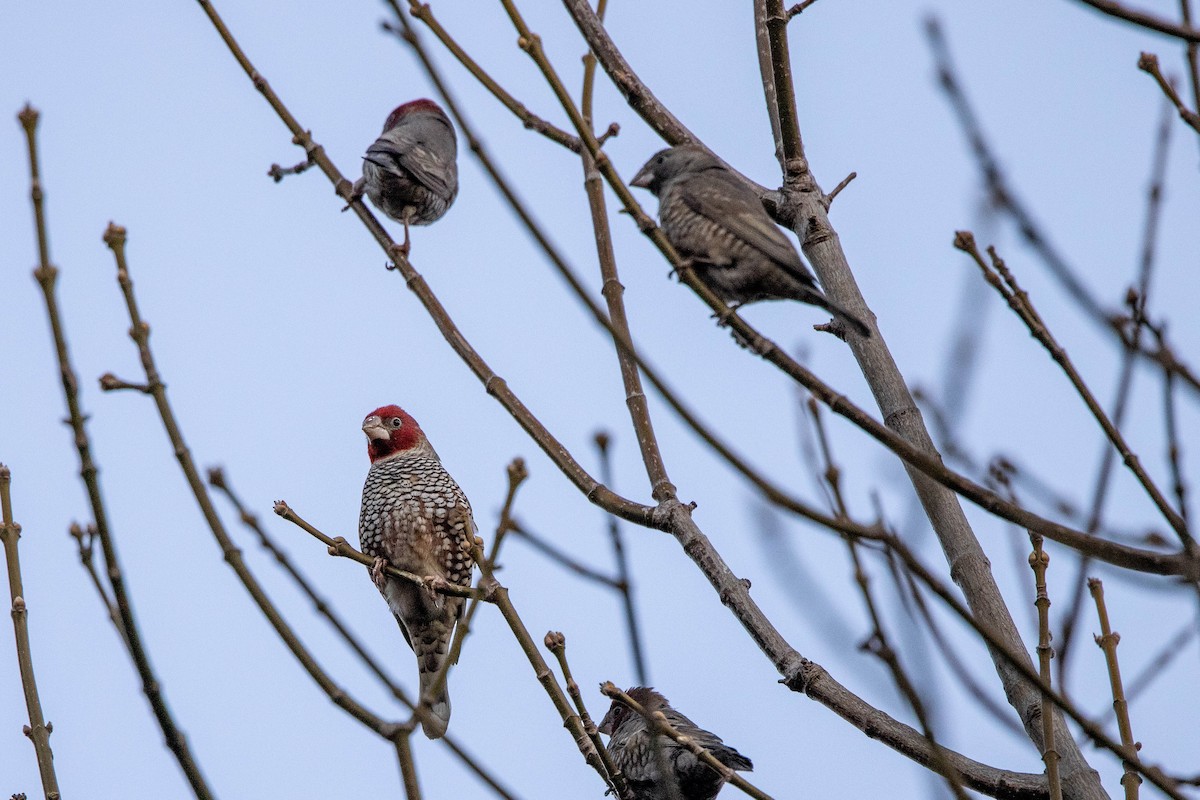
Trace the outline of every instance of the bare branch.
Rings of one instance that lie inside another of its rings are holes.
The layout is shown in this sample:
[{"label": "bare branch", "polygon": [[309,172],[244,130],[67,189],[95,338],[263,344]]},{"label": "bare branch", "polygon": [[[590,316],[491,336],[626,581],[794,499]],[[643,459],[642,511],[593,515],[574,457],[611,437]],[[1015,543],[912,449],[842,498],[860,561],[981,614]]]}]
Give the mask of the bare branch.
[{"label": "bare branch", "polygon": [[[71,360],[57,299],[56,286],[59,269],[50,263],[48,237],[43,206],[44,196],[40,178],[36,131],[39,113],[27,104],[19,116],[26,133],[30,163],[31,187],[40,262],[34,274],[42,293],[54,343],[74,443],[79,459],[79,471],[92,511],[96,534],[104,561],[104,571],[119,620],[118,632],[127,646],[142,687],[168,748],[172,752],[197,800],[210,800],[214,796],[206,781],[182,731],[178,727],[164,695],[162,681],[153,668],[138,625],[109,523],[99,480],[99,470],[93,458],[86,425],[87,415],[83,412],[79,398],[79,384]],[[97,584],[103,597],[108,594]]]},{"label": "bare branch", "polygon": [[565,648],[566,638],[562,632],[549,631],[544,638],[544,646],[553,653],[559,664],[567,690],[573,701],[586,733],[597,751],[613,783],[617,797],[623,800],[628,800],[633,796],[625,781],[623,774],[618,770],[600,736],[597,728],[587,709],[577,682],[573,678],[566,655]]},{"label": "bare branch", "polygon": [[1106,414],[1063,349],[1054,338],[1033,306],[1028,296],[1017,283],[1014,276],[997,254],[994,247],[987,249],[992,261],[991,269],[984,261],[975,244],[973,235],[961,230],[956,236],[955,246],[972,257],[980,268],[986,280],[1005,300],[1026,326],[1031,334],[1047,351],[1064,372],[1123,460],[1167,521],[1179,536],[1188,552],[1195,547],[1186,522],[1170,505],[1161,491],[1141,466],[1139,459],[1130,449],[1123,436]]},{"label": "bare branch", "polygon": [[1193,28],[1186,24],[1179,25],[1139,10],[1129,8],[1113,0],[1079,0],[1085,4],[1107,15],[1122,19],[1143,28],[1179,38],[1189,42],[1200,42],[1200,29]]},{"label": "bare branch", "polygon": [[334,703],[371,730],[390,741],[399,734],[395,724],[387,722],[361,704],[334,682],[299,639],[268,597],[244,561],[240,550],[234,545],[213,505],[188,448],[169,402],[149,344],[150,326],[142,319],[134,292],[125,255],[126,233],[124,228],[110,223],[104,235],[105,242],[113,252],[116,261],[118,282],[125,300],[131,323],[130,332],[138,351],[152,397],[181,469],[210,530],[224,557],[267,620],[303,668]]},{"label": "bare branch", "polygon": [[1200,134],[1200,115],[1193,110],[1187,108],[1172,84],[1162,73],[1160,69],[1157,54],[1142,52],[1137,63],[1139,69],[1151,75],[1156,81],[1166,97],[1175,107],[1181,119],[1190,127]]},{"label": "bare branch", "polygon": [[[1054,655],[1051,639],[1049,616],[1050,601],[1047,588],[1046,575],[1050,559],[1042,545],[1042,538],[1035,534],[1030,536],[1033,549],[1029,557],[1029,564],[1035,575],[1036,596],[1035,605],[1037,609],[1039,638],[1037,648],[1040,676],[1048,687],[1051,683],[1051,673],[1050,662]],[[1051,713],[1051,698],[1043,691],[1041,713],[1043,728],[1042,758],[1046,766],[1046,773],[1052,800],[1062,800],[1062,790],[1059,774],[1060,757],[1055,744],[1055,715]]]},{"label": "bare branch", "polygon": [[1130,754],[1124,763],[1125,768],[1121,783],[1125,790],[1125,800],[1137,800],[1139,787],[1143,781],[1133,766],[1132,761],[1137,759],[1137,752],[1141,746],[1133,738],[1116,651],[1121,636],[1111,630],[1101,580],[1092,578],[1088,582],[1088,586],[1096,605],[1102,635],[1095,637],[1096,643],[1104,652],[1110,680],[1114,711],[1118,724],[1122,744]]},{"label": "bare branch", "polygon": [[361,201],[352,197],[352,183],[344,177],[307,130],[303,128],[247,58],[209,0],[197,0],[233,56],[288,129],[335,187],[336,193],[347,202],[382,249],[395,263],[396,270],[404,278],[406,285],[419,299],[448,343],[482,383],[487,393],[495,397],[526,432],[589,500],[610,512],[639,524],[656,527],[655,510],[617,495],[590,476],[509,388],[504,380],[492,370],[457,327],[423,278],[413,267],[402,250]]},{"label": "bare branch", "polygon": [[53,761],[54,757],[49,739],[53,726],[45,721],[35,676],[28,626],[28,613],[19,562],[18,543],[22,527],[14,522],[10,490],[11,472],[7,466],[0,464],[0,539],[4,546],[18,665],[30,724],[22,729],[33,744],[43,788],[47,800],[59,800],[60,796]]},{"label": "bare branch", "polygon": [[[1011,217],[1028,245],[1037,252],[1050,272],[1094,324],[1114,334],[1124,347],[1127,343],[1116,313],[1106,309],[1083,282],[1078,273],[1053,246],[1029,209],[1010,185],[987,141],[980,123],[956,75],[940,25],[934,17],[927,21],[926,30],[935,57],[939,81],[971,146],[992,203]],[[1178,376],[1196,395],[1200,397],[1200,379],[1188,365],[1182,362],[1164,342],[1157,350],[1139,349],[1139,356]]]},{"label": "bare branch", "polygon": [[[621,530],[617,519],[609,514],[607,518],[607,525],[617,571],[616,582],[622,598],[630,644],[630,651],[639,685],[648,686],[650,683],[645,650],[640,631],[633,595],[633,586]],[[600,458],[600,473],[602,481],[607,485],[613,485],[612,465],[610,455],[610,437],[606,432],[600,431],[595,434],[594,439]]]}]

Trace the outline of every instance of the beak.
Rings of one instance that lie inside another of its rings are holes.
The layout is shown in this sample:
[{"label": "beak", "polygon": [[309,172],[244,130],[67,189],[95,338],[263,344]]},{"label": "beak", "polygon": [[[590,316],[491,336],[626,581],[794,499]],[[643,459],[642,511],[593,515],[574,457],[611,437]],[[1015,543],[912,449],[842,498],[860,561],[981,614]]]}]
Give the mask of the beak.
[{"label": "beak", "polygon": [[369,441],[386,440],[390,439],[390,433],[387,427],[383,423],[380,417],[375,414],[366,418],[362,425],[362,429]]},{"label": "beak", "polygon": [[634,177],[630,184],[632,186],[649,190],[653,177],[651,172],[645,165]]}]

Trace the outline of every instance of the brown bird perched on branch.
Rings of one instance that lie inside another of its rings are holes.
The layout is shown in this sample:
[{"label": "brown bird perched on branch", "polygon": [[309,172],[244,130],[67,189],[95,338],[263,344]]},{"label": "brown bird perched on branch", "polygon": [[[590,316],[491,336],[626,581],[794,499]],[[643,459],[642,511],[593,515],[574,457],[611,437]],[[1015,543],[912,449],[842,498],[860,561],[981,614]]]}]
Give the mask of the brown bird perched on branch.
[{"label": "brown bird perched on branch", "polygon": [[696,145],[681,145],[657,152],[636,175],[630,184],[651,191],[659,200],[659,224],[667,238],[705,284],[724,301],[734,307],[761,300],[792,299],[824,308],[863,336],[870,336],[870,331],[858,317],[835,304],[824,295],[792,244],[769,217],[756,194],[709,152]]},{"label": "brown bird perched on branch", "polygon": [[[635,800],[667,800],[672,797],[670,782],[674,782],[678,789],[677,796],[687,800],[714,800],[726,780],[684,746],[665,735],[660,734],[653,738],[647,720],[615,699],[597,730],[610,737],[608,748],[616,767],[622,772]],[[733,770],[752,771],[752,762],[712,733],[699,727],[687,717],[672,708],[664,696],[648,687],[632,687],[626,693],[651,714],[661,710],[669,725],[708,751],[721,763]]]},{"label": "brown bird perched on branch", "polygon": [[[474,564],[471,552],[476,528],[469,503],[462,490],[441,464],[439,457],[415,419],[395,404],[375,409],[363,422],[371,465],[363,489],[359,528],[361,551],[375,559],[370,575],[399,624],[404,638],[416,654],[422,698],[434,692],[434,680],[448,658],[453,632],[465,609],[463,598],[436,593],[430,588],[389,576],[384,570],[388,565],[425,577],[440,578],[452,584],[469,585]],[[449,692],[444,682],[432,699],[431,718],[421,720],[426,736],[437,739],[445,734],[451,711]]]}]

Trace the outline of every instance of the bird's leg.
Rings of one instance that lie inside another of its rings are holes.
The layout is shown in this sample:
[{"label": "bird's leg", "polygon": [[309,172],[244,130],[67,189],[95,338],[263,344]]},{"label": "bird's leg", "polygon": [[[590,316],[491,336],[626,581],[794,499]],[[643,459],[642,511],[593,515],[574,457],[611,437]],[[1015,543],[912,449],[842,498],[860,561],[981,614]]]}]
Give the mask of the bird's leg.
[{"label": "bird's leg", "polygon": [[382,557],[376,557],[370,569],[370,573],[372,581],[376,586],[380,592],[384,592],[387,581],[387,577],[384,571],[387,565],[387,561]]},{"label": "bird's leg", "polygon": [[405,214],[403,219],[404,231],[404,241],[402,245],[399,248],[407,260],[410,250],[409,214]]}]

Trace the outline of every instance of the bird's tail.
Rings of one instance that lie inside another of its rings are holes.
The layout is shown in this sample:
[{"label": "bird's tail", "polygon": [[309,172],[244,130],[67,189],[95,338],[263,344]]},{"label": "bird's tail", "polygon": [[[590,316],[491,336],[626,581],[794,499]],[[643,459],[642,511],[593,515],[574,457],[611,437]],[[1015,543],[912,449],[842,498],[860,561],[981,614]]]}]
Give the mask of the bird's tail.
[{"label": "bird's tail", "polygon": [[[430,707],[431,713],[431,718],[422,720],[422,730],[429,739],[440,739],[446,733],[451,712],[451,704],[447,689],[444,685]],[[427,694],[428,684],[432,682],[436,672],[421,672],[420,677],[420,686],[422,697]]]},{"label": "bird's tail", "polygon": [[[450,640],[449,631],[444,635],[434,635],[425,640],[420,637],[414,643],[414,649],[417,655],[419,670],[419,685],[422,703],[430,692],[435,679],[448,655]],[[441,688],[433,697],[430,709],[429,719],[422,719],[423,732],[430,739],[440,738],[446,733],[451,712],[451,706],[448,690],[448,681],[443,680]]]},{"label": "bird's tail", "polygon": [[867,325],[857,316],[831,301],[822,294],[814,293],[814,297],[809,302],[830,312],[836,317],[850,326],[860,335],[866,338],[871,337],[871,332]]}]

